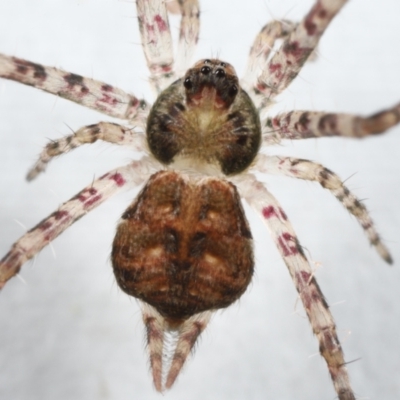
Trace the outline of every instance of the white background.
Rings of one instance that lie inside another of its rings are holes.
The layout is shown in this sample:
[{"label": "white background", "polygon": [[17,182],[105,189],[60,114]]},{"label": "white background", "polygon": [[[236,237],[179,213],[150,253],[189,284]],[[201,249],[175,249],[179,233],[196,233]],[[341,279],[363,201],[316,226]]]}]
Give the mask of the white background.
[{"label": "white background", "polygon": [[[0,398],[18,400],[83,399],[162,399],[152,387],[144,341],[144,331],[137,303],[119,290],[113,278],[109,257],[117,219],[135,196],[133,191],[113,199],[82,219],[22,268],[21,279],[13,278],[0,293]],[[368,207],[396,262],[389,268],[370,247],[358,224],[330,194],[316,184],[299,181],[267,178],[268,185],[282,203],[317,270],[316,277],[331,306],[348,362],[355,359],[348,367],[355,392],[359,399],[393,400],[400,398],[400,215],[399,208],[400,162],[399,158],[400,128],[393,129],[388,134],[360,141],[328,138],[289,143],[268,152],[313,159],[338,173]],[[256,245],[256,271],[252,285],[238,303],[216,314],[175,386],[163,399],[233,399],[326,400],[335,398],[333,387],[292,282],[264,226],[249,212]],[[48,138],[57,138],[84,125],[109,119],[98,113],[14,82],[0,81],[0,254],[5,254],[16,239],[52,211],[103,172],[129,162],[136,155],[105,143],[87,146],[52,162],[46,174],[29,184],[23,178]],[[0,0],[0,51],[105,81],[152,101],[135,18],[135,3],[115,0]],[[400,98],[400,23],[400,3],[396,0],[352,0],[337,16],[320,43],[318,61],[307,65],[295,82],[279,100],[278,108],[338,111],[367,114],[395,104]],[[251,42],[261,27],[272,18],[300,19],[314,2],[310,0],[210,0],[202,2],[202,27],[197,58],[217,56],[233,64],[240,75],[243,71]],[[172,30],[177,33],[178,19],[172,20]]]}]

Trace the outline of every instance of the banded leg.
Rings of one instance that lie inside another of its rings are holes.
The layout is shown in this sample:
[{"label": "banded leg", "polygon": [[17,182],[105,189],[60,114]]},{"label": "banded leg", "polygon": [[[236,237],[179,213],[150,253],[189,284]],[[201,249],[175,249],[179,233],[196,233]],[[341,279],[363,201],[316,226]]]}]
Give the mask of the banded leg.
[{"label": "banded leg", "polygon": [[265,25],[258,34],[255,39],[250,50],[246,71],[242,79],[242,83],[249,92],[255,92],[255,85],[259,76],[266,64],[274,45],[278,39],[281,39],[288,36],[291,31],[295,28],[296,24],[287,20],[280,21],[273,21]]},{"label": "banded leg", "polygon": [[160,392],[163,390],[162,383],[162,369],[165,323],[164,318],[152,307],[146,303],[142,303],[142,309],[143,321],[145,325],[147,337],[147,344],[149,352],[150,366],[153,378],[153,382],[157,391]]},{"label": "banded leg", "polygon": [[114,123],[104,122],[83,127],[71,135],[66,136],[58,140],[54,140],[47,144],[41,153],[37,161],[27,174],[27,180],[30,181],[34,179],[46,169],[48,163],[55,157],[68,152],[82,145],[96,142],[98,140],[102,140],[114,144],[123,145],[132,148],[133,150],[142,151],[145,147],[145,140],[143,135],[136,132],[131,129]]},{"label": "banded leg", "polygon": [[0,289],[4,286],[7,281],[18,273],[22,265],[34,256],[50,242],[58,236],[71,225],[80,218],[112,196],[116,194],[125,188],[133,187],[142,184],[149,175],[148,170],[152,163],[151,159],[145,157],[138,161],[133,162],[124,167],[116,169],[104,175],[95,181],[69,200],[61,205],[59,209],[46,218],[30,230],[11,246],[11,250],[4,256],[0,262]]},{"label": "banded leg", "polygon": [[400,103],[392,107],[366,117],[355,115],[340,113],[311,112],[307,111],[294,111],[280,114],[275,117],[267,119],[263,128],[263,136],[269,137],[272,133],[280,139],[300,139],[330,136],[340,136],[362,138],[368,136],[382,133],[400,122]]},{"label": "banded leg", "polygon": [[262,218],[269,229],[275,243],[290,273],[311,324],[313,331],[319,342],[320,353],[326,362],[336,391],[340,400],[355,400],[345,365],[344,355],[337,334],[333,317],[321,291],[315,279],[311,268],[293,229],[284,212],[277,201],[261,183],[253,175],[249,174],[244,178],[238,177],[232,180],[238,187],[240,193]]},{"label": "banded leg", "polygon": [[341,203],[358,221],[366,234],[370,242],[375,248],[379,255],[389,264],[393,263],[390,253],[384,244],[383,244],[370,216],[365,206],[353,195],[336,174],[319,164],[310,161],[288,157],[284,157],[260,155],[259,160],[255,168],[259,171],[272,174],[288,176],[294,178],[318,182],[323,187],[329,190]]},{"label": "banded leg", "polygon": [[173,58],[172,41],[165,0],[136,0],[138,18],[139,26],[143,48],[148,67],[151,74],[150,80],[157,93],[161,92],[164,88],[168,86],[175,78],[173,67],[174,60]]},{"label": "banded leg", "polygon": [[[211,317],[212,313],[208,311],[195,315],[186,320],[177,322],[168,321],[159,314],[156,309],[146,303],[142,303],[142,308],[143,320],[146,328],[150,362],[154,384],[157,391],[161,392],[165,389],[169,389],[174,383],[181,370],[197,339],[206,327]],[[167,347],[168,335],[173,335],[173,342]]]},{"label": "banded leg", "polygon": [[310,11],[291,33],[284,42],[279,50],[275,53],[267,64],[262,73],[255,88],[261,98],[261,109],[269,105],[273,98],[284,90],[298,74],[308,57],[316,47],[320,38],[331,21],[348,0],[317,0],[315,4]]},{"label": "banded leg", "polygon": [[179,39],[176,61],[176,71],[178,77],[183,76],[186,71],[190,66],[191,61],[198,41],[200,26],[200,10],[198,0],[179,0],[179,4],[182,17],[181,16]]},{"label": "banded leg", "polygon": [[172,359],[170,368],[166,380],[165,385],[166,389],[171,388],[180,372],[186,360],[200,335],[206,327],[211,317],[212,314],[211,310],[195,315],[185,321],[176,328],[178,331],[178,338],[175,350]]},{"label": "banded leg", "polygon": [[150,107],[146,102],[126,93],[120,89],[96,80],[84,77],[52,67],[45,66],[25,60],[0,54],[0,77],[16,81],[31,86],[72,101],[110,116],[123,119],[127,119],[137,126],[144,127]]}]

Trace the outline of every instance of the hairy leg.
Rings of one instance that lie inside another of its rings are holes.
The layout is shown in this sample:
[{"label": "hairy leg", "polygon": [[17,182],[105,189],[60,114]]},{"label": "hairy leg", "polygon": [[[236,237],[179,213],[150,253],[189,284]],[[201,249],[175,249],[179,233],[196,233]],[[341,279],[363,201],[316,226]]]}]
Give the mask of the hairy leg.
[{"label": "hairy leg", "polygon": [[200,26],[200,9],[198,0],[179,0],[180,9],[182,16],[180,26],[179,41],[176,62],[176,68],[177,76],[179,77],[183,76],[186,71],[189,67],[198,41]]},{"label": "hairy leg", "polygon": [[140,160],[133,162],[126,166],[113,170],[99,178],[76,195],[66,202],[61,205],[61,207],[30,230],[12,245],[11,249],[0,261],[0,289],[4,286],[7,281],[18,273],[23,264],[34,256],[44,247],[58,236],[71,225],[80,218],[112,196],[124,189],[134,187],[142,184],[149,175],[149,169],[153,162],[149,158],[145,157]]},{"label": "hairy leg", "polygon": [[280,93],[293,81],[310,55],[316,47],[320,38],[331,21],[348,0],[317,0],[315,4],[310,11],[289,35],[280,48],[272,57],[267,64],[258,80],[256,87],[256,93],[261,97],[260,110],[268,106],[274,97]]},{"label": "hairy leg", "polygon": [[127,119],[137,126],[143,127],[145,123],[150,107],[146,102],[126,93],[120,89],[114,87],[105,83],[88,78],[52,67],[45,66],[18,58],[0,54],[0,77],[16,81],[31,86],[67,99],[110,116],[123,119]]},{"label": "hairy leg", "polygon": [[161,392],[163,388],[162,385],[162,368],[164,339],[165,321],[163,317],[152,307],[146,303],[142,303],[142,309],[143,321],[146,329],[147,337],[147,344],[149,352],[150,366],[152,372],[154,385],[157,391]]},{"label": "hairy leg", "polygon": [[168,388],[172,387],[186,360],[200,335],[206,327],[211,317],[212,313],[211,310],[195,315],[185,321],[177,327],[178,337],[175,350],[172,357],[170,369],[166,378],[165,387]]},{"label": "hairy leg", "polygon": [[138,21],[143,49],[149,70],[151,75],[150,80],[156,92],[159,93],[164,89],[175,79],[175,75],[173,66],[174,62],[172,45],[172,41],[169,23],[166,6],[164,0],[155,0],[151,1],[145,0],[136,0]]},{"label": "hairy leg", "polygon": [[[156,309],[146,303],[142,303],[142,312],[147,334],[147,342],[154,385],[157,391],[161,392],[165,389],[169,389],[174,383],[181,370],[197,339],[206,327],[213,312],[208,311],[195,315],[186,320],[176,322],[168,321],[158,313]],[[167,344],[172,338],[172,343]],[[173,338],[167,337],[173,334]]]},{"label": "hairy leg", "polygon": [[332,315],[321,291],[313,275],[312,270],[294,231],[284,212],[277,201],[261,183],[250,173],[245,177],[239,177],[232,180],[237,185],[242,197],[257,211],[269,229],[272,237],[287,267],[292,278],[310,322],[314,333],[318,339],[320,352],[326,362],[336,391],[340,400],[355,400],[345,365],[344,355],[336,331],[336,327]]},{"label": "hairy leg", "polygon": [[311,112],[309,111],[292,111],[287,113],[283,113],[266,120],[263,129],[263,136],[267,140],[272,135],[278,139],[300,139],[330,136],[339,136],[359,138],[382,133],[394,126],[400,122],[400,103],[392,107],[366,117],[342,113]]},{"label": "hairy leg", "polygon": [[260,155],[255,170],[271,174],[288,176],[294,178],[318,182],[323,187],[329,190],[358,221],[364,230],[370,242],[375,248],[379,255],[389,264],[393,263],[390,253],[382,241],[365,206],[353,195],[336,174],[318,163],[306,160],[287,157]]},{"label": "hairy leg", "polygon": [[145,140],[144,135],[136,132],[132,129],[114,123],[106,122],[100,122],[100,123],[83,127],[72,134],[57,140],[53,140],[45,146],[37,161],[27,174],[27,180],[30,181],[34,179],[45,170],[49,162],[55,157],[68,152],[82,145],[96,142],[98,140],[102,140],[114,144],[123,145],[138,151],[145,149]]},{"label": "hairy leg", "polygon": [[277,40],[287,37],[291,31],[295,28],[296,24],[287,20],[283,20],[281,21],[273,21],[265,25],[258,34],[255,39],[250,50],[246,70],[241,82],[243,86],[249,93],[253,97],[257,98],[256,94],[257,94],[256,86],[257,80],[265,66],[273,48],[273,47]]}]

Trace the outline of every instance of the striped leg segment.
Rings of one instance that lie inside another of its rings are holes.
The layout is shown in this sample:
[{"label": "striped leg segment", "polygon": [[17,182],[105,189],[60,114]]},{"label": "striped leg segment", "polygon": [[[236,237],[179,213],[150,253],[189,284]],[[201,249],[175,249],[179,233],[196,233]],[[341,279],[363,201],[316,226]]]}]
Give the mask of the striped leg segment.
[{"label": "striped leg segment", "polygon": [[289,35],[280,48],[272,57],[266,66],[258,80],[256,87],[256,91],[262,96],[261,108],[266,107],[274,97],[283,91],[293,80],[299,72],[309,56],[316,47],[321,36],[331,21],[348,0],[318,0],[306,16]]},{"label": "striped leg segment", "polygon": [[156,309],[145,303],[142,303],[143,320],[146,328],[147,336],[147,342],[153,379],[156,390],[160,392],[171,387],[174,383],[199,336],[206,327],[213,312],[207,311],[193,316],[186,320],[180,321],[170,321],[165,319],[158,313]]},{"label": "striped leg segment", "polygon": [[370,242],[375,248],[380,256],[388,263],[392,263],[391,255],[385,245],[383,244],[370,216],[365,206],[353,195],[336,174],[319,164],[306,160],[288,157],[284,157],[260,155],[260,157],[256,167],[258,171],[278,175],[282,175],[294,178],[318,182],[323,187],[329,190],[358,221],[364,230]]},{"label": "striped leg segment", "polygon": [[31,86],[72,101],[110,116],[123,119],[128,119],[134,124],[141,127],[145,125],[146,120],[150,107],[146,102],[126,93],[120,89],[96,80],[84,77],[52,67],[45,66],[25,60],[0,54],[0,77],[16,81]]},{"label": "striped leg segment", "polygon": [[61,205],[59,209],[46,218],[30,230],[12,245],[11,249],[0,262],[0,288],[2,288],[8,280],[17,274],[24,263],[35,255],[77,220],[123,189],[136,186],[142,184],[149,175],[148,169],[153,162],[146,157],[124,167],[116,169],[102,176],[69,200]]},{"label": "striped leg segment", "polygon": [[342,113],[311,112],[309,111],[294,111],[280,114],[275,117],[266,120],[263,130],[263,135],[269,137],[272,133],[282,139],[302,139],[329,136],[339,136],[361,138],[382,133],[394,126],[400,122],[400,103],[392,107],[366,117]]},{"label": "striped leg segment", "polygon": [[183,76],[186,71],[190,66],[191,61],[198,41],[200,26],[200,9],[198,0],[179,0],[180,11],[182,16],[180,26],[179,41],[176,62],[176,69],[178,77]]},{"label": "striped leg segment", "polygon": [[[206,327],[211,317],[212,313],[213,312],[207,311],[193,316],[176,327],[178,335],[176,347],[172,357],[170,368],[166,377],[165,387],[168,389],[173,385],[185,362],[200,335]],[[173,325],[171,328],[174,329]]]},{"label": "striped leg segment", "polygon": [[173,56],[172,41],[165,0],[155,0],[151,1],[145,0],[136,0],[138,20],[144,54],[146,58],[147,64],[151,74],[150,80],[157,93],[161,92],[165,88],[175,79],[173,67],[174,60]]},{"label": "striped leg segment", "polygon": [[340,400],[356,400],[351,388],[347,371],[345,367],[344,355],[337,334],[333,317],[321,291],[315,279],[311,268],[293,229],[284,212],[277,201],[259,181],[249,173],[244,180],[240,177],[234,179],[242,196],[259,214],[269,229],[273,239],[286,265],[293,280],[314,332],[319,342],[320,353],[326,362],[336,391]]},{"label": "striped leg segment", "polygon": [[152,307],[146,303],[142,303],[142,313],[147,335],[147,344],[149,352],[150,366],[152,372],[154,385],[157,391],[160,392],[163,390],[162,383],[162,369],[165,323],[164,318]]},{"label": "striped leg segment", "polygon": [[287,20],[280,21],[273,21],[265,25],[258,34],[255,39],[250,50],[246,71],[242,79],[242,82],[247,90],[255,94],[257,93],[255,86],[258,78],[265,66],[275,43],[279,39],[287,37],[291,31],[295,28],[296,24]]},{"label": "striped leg segment", "polygon": [[37,161],[27,174],[27,180],[30,181],[34,179],[45,170],[49,162],[55,157],[68,152],[82,145],[96,142],[98,140],[102,140],[114,144],[123,145],[138,151],[145,149],[145,140],[143,135],[136,132],[131,129],[114,123],[104,122],[83,127],[71,135],[66,136],[58,140],[54,140],[47,144],[41,153]]}]

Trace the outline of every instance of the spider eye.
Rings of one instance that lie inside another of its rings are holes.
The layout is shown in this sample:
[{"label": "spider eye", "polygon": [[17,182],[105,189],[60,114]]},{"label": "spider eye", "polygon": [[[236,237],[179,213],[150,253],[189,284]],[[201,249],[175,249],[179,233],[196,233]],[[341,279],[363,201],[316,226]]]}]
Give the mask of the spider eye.
[{"label": "spider eye", "polygon": [[238,87],[235,85],[233,85],[229,90],[229,94],[230,96],[234,96],[236,95],[238,91]]},{"label": "spider eye", "polygon": [[193,86],[193,84],[190,78],[189,77],[185,79],[184,82],[184,87],[187,89],[191,89]]},{"label": "spider eye", "polygon": [[209,64],[212,62],[208,59],[205,59],[204,62],[204,64]]},{"label": "spider eye", "polygon": [[205,66],[201,68],[201,73],[203,73],[205,75],[209,74],[211,70],[211,68],[207,66]]},{"label": "spider eye", "polygon": [[225,62],[221,62],[220,65],[222,67],[226,67],[227,66]]},{"label": "spider eye", "polygon": [[224,70],[219,68],[218,68],[215,73],[215,75],[219,78],[221,78],[225,76],[226,75]]}]

